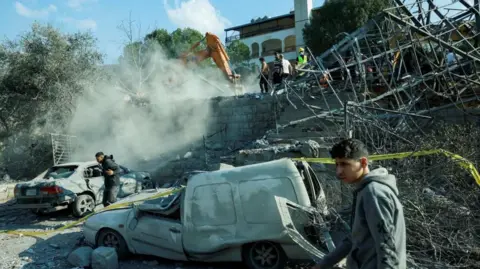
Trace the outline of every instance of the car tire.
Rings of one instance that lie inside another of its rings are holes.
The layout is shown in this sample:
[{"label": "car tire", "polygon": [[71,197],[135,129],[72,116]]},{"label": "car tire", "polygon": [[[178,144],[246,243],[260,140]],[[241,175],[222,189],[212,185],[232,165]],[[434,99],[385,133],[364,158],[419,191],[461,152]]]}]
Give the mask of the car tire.
[{"label": "car tire", "polygon": [[149,179],[144,179],[146,180],[142,181],[142,190],[149,189],[153,189],[153,182]]},{"label": "car tire", "polygon": [[72,212],[75,217],[79,217],[80,218],[94,212],[95,206],[95,200],[91,195],[87,194],[82,194],[77,196],[73,204],[72,205]]},{"label": "car tire", "polygon": [[245,245],[242,249],[242,258],[247,268],[252,269],[282,269],[286,266],[288,259],[282,247],[278,244],[268,241],[260,241]]},{"label": "car tire", "polygon": [[128,258],[130,252],[126,243],[123,237],[117,232],[111,229],[109,229],[105,228],[105,229],[100,230],[97,235],[96,246],[99,247],[110,247],[115,249],[117,253],[117,255],[119,259],[123,259]]}]

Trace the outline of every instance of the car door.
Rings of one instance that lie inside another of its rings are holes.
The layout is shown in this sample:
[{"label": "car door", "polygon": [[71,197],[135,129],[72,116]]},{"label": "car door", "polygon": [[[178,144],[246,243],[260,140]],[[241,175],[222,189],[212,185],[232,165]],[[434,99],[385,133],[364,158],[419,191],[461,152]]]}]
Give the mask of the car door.
[{"label": "car door", "polygon": [[120,169],[119,173],[120,177],[120,187],[118,195],[119,199],[130,195],[136,193],[137,188],[137,181],[135,177],[135,174],[130,173],[130,171],[127,167],[120,166],[119,169]]},{"label": "car door", "polygon": [[147,211],[139,211],[136,218],[133,218],[129,226],[129,240],[137,253],[141,254],[150,255],[173,260],[186,261],[187,259],[183,250],[182,238],[183,226],[179,220],[170,219],[159,214]]},{"label": "car door", "polygon": [[84,178],[88,181],[88,185],[89,187],[94,193],[96,197],[97,204],[101,202],[103,198],[104,184],[104,177],[103,177],[101,168],[97,165],[91,165],[86,167],[83,174]]}]

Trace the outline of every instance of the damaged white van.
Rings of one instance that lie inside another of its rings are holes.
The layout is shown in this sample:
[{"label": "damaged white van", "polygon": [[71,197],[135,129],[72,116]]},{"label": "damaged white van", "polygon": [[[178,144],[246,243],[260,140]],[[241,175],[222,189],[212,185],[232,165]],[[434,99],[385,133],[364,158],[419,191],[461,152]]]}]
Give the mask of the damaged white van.
[{"label": "damaged white van", "polygon": [[[163,198],[141,202],[126,209],[119,209],[98,213],[87,220],[82,228],[87,242],[97,246],[106,246],[115,247],[120,257],[124,257],[130,253],[152,255],[167,259],[183,261],[228,262],[242,261],[250,268],[284,268],[287,260],[298,260],[311,259],[311,256],[290,237],[282,219],[277,203],[278,197],[310,210],[299,210],[297,215],[292,215],[293,225],[303,237],[316,236],[312,228],[319,220],[308,211],[324,213],[326,209],[324,192],[316,175],[307,163],[283,159],[264,163],[210,172],[202,172],[189,177],[185,188],[175,194]],[[140,195],[139,199],[146,198]]]}]

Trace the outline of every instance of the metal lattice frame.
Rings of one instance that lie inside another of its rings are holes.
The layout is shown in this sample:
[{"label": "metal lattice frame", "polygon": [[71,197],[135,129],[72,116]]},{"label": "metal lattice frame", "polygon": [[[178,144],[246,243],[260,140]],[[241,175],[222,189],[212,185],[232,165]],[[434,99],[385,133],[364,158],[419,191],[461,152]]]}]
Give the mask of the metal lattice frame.
[{"label": "metal lattice frame", "polygon": [[[334,119],[338,125],[336,131],[341,137],[353,133],[390,133],[393,140],[400,140],[414,144],[401,136],[400,133],[420,131],[426,127],[433,112],[450,107],[465,109],[479,104],[480,80],[478,66],[480,62],[480,54],[478,48],[480,44],[479,27],[480,23],[479,0],[472,1],[460,0],[451,2],[427,0],[395,0],[392,7],[384,10],[364,26],[352,33],[339,33],[346,36],[341,41],[318,57],[310,67],[298,70],[308,75],[288,86],[287,99],[303,96],[302,82],[317,81],[324,77],[328,78],[328,87],[322,90],[325,107],[321,110],[312,110],[313,116],[292,122],[294,124],[316,119]],[[361,137],[380,151],[388,151],[386,144],[391,143],[372,138],[379,135],[372,134]],[[333,98],[343,108],[331,109],[329,104]],[[448,53],[455,56],[456,62],[449,64],[446,60]],[[349,98],[340,95],[349,91]]]},{"label": "metal lattice frame", "polygon": [[[313,129],[317,132],[336,138],[352,136],[366,142],[373,153],[389,153],[422,150],[424,146],[455,147],[469,155],[462,155],[474,161],[479,159],[477,138],[478,128],[458,128],[451,132],[443,131],[433,136],[429,130],[439,111],[451,113],[454,120],[462,120],[480,108],[480,52],[480,9],[479,0],[438,1],[428,0],[393,0],[392,7],[385,10],[353,33],[340,33],[344,38],[304,68],[296,69],[305,76],[285,85],[286,99],[297,109],[303,108],[312,111],[311,116],[286,123],[271,132],[287,132],[296,128]],[[399,178],[398,183],[404,206],[408,231],[408,248],[413,259],[408,262],[421,265],[408,268],[477,268],[480,263],[479,245],[480,239],[476,223],[478,219],[478,189],[474,187],[472,179],[459,169],[455,161],[436,156],[426,158],[385,161],[381,164],[392,169]],[[337,190],[331,175],[323,175],[325,184],[332,184],[330,197],[342,196],[342,205],[351,205],[350,191]],[[450,63],[446,60],[453,55],[456,61]],[[465,141],[457,138],[469,134]]]},{"label": "metal lattice frame", "polygon": [[65,163],[72,161],[71,159],[73,155],[76,144],[76,136],[57,134],[51,133],[52,151],[53,155],[53,159],[54,165]]}]

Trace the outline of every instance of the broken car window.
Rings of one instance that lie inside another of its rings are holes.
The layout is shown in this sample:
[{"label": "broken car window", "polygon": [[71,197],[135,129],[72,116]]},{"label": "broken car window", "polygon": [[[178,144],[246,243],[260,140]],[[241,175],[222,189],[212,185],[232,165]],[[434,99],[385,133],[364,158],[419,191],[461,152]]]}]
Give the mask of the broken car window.
[{"label": "broken car window", "polygon": [[75,172],[78,167],[77,165],[74,165],[70,166],[63,166],[51,167],[46,174],[45,173],[44,179],[51,179],[49,178],[58,179],[64,179],[69,177]]}]

